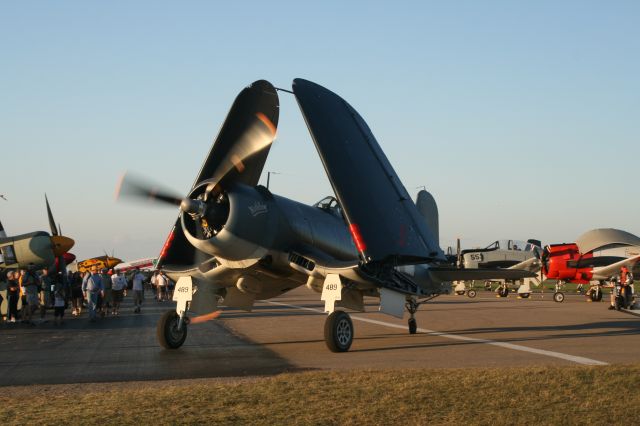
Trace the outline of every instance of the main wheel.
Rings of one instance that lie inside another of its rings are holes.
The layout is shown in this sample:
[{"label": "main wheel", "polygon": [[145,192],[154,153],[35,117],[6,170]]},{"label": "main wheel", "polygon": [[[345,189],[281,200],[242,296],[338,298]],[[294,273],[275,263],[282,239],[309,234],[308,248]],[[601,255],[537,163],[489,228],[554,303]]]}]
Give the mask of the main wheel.
[{"label": "main wheel", "polygon": [[167,349],[177,349],[183,344],[187,336],[187,324],[184,320],[180,330],[178,330],[179,317],[175,310],[165,312],[159,320],[157,326],[157,337],[160,345]]},{"label": "main wheel", "polygon": [[501,297],[507,297],[509,292],[509,289],[507,287],[503,287],[498,290],[498,295]]},{"label": "main wheel", "polygon": [[417,330],[417,323],[415,319],[416,318],[409,318],[408,323],[409,333],[412,334],[416,334]]},{"label": "main wheel", "polygon": [[565,297],[564,293],[560,292],[555,292],[553,296],[553,300],[558,303],[562,303],[563,302]]},{"label": "main wheel", "polygon": [[530,294],[531,293],[520,293],[519,296],[524,299],[529,298]]},{"label": "main wheel", "polygon": [[596,291],[592,291],[590,295],[591,300],[594,302],[598,302],[602,300],[602,291],[600,290]]},{"label": "main wheel", "polygon": [[348,351],[353,341],[354,333],[354,327],[349,315],[343,311],[335,311],[326,318],[324,329],[325,342],[328,348],[333,352],[344,352]]},{"label": "main wheel", "polygon": [[475,298],[477,293],[476,292],[476,291],[472,289],[467,291],[467,296],[470,298]]}]

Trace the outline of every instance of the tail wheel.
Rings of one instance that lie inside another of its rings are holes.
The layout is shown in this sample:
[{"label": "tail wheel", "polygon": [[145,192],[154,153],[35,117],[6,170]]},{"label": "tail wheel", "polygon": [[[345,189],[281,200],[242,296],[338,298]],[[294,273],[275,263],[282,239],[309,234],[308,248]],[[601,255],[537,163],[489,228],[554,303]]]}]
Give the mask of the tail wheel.
[{"label": "tail wheel", "polygon": [[157,337],[161,346],[167,349],[177,349],[183,344],[187,336],[187,325],[186,321],[183,321],[182,327],[178,330],[179,317],[175,310],[165,312],[159,320],[157,326]]},{"label": "tail wheel", "polygon": [[354,333],[354,327],[349,315],[343,311],[335,311],[326,318],[324,329],[325,342],[328,348],[333,352],[344,352],[348,351],[353,341]]},{"label": "tail wheel", "polygon": [[524,299],[529,298],[530,294],[531,293],[520,293],[519,296]]},{"label": "tail wheel", "polygon": [[417,323],[415,319],[416,318],[410,318],[408,321],[408,326],[410,335],[411,334],[416,334],[417,330]]},{"label": "tail wheel", "polygon": [[553,300],[558,303],[562,303],[564,301],[565,297],[564,293],[560,292],[556,292],[553,296]]},{"label": "tail wheel", "polygon": [[498,294],[501,297],[507,297],[509,292],[509,289],[505,287],[499,289]]}]

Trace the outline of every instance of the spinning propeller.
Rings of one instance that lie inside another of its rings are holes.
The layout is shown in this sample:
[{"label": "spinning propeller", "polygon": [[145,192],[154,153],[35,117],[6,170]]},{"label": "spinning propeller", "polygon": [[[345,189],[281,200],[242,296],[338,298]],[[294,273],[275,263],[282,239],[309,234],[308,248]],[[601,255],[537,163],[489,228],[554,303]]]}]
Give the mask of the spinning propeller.
[{"label": "spinning propeller", "polygon": [[222,161],[220,161],[209,179],[199,182],[195,186],[206,184],[205,192],[197,196],[197,198],[183,197],[173,191],[158,186],[144,179],[125,173],[122,177],[116,191],[116,199],[123,197],[169,205],[177,205],[184,213],[188,213],[194,218],[204,218],[210,200],[213,196],[218,197],[223,190],[235,181],[231,172],[240,175],[245,171],[245,162],[248,158],[270,146],[275,138],[276,127],[263,113],[257,113],[254,118],[240,138],[233,144]]},{"label": "spinning propeller", "polygon": [[229,212],[229,201],[227,195],[235,183],[253,186],[257,185],[271,145],[275,137],[279,114],[279,103],[277,93],[272,84],[264,80],[258,80],[242,90],[236,98],[187,196],[164,188],[127,173],[121,179],[115,196],[144,202],[179,206],[181,211],[159,257],[158,268],[167,263],[181,270],[201,265],[205,259],[200,259],[202,253],[187,239],[187,232],[199,240],[209,239],[225,225]]}]

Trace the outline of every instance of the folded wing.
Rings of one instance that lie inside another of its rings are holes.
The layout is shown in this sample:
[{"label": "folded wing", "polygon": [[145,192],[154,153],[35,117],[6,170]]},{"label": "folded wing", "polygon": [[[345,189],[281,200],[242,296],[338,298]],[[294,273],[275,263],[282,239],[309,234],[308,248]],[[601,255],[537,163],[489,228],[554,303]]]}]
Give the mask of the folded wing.
[{"label": "folded wing", "polygon": [[397,264],[420,263],[437,259],[444,259],[444,254],[383,152],[365,121],[346,101],[324,87],[302,79],[295,79],[293,85],[293,90],[335,193],[342,207],[361,258],[365,262],[390,262]]}]

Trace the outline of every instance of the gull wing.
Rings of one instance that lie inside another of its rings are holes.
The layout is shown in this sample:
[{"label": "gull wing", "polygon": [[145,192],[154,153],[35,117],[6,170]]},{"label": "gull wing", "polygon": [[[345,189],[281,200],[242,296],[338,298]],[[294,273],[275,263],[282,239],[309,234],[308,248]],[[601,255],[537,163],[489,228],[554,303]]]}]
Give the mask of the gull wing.
[{"label": "gull wing", "polygon": [[[278,123],[279,113],[279,101],[277,93],[272,84],[264,80],[258,80],[242,90],[236,98],[191,188],[193,190],[197,184],[212,177],[222,162],[226,159],[233,148],[236,141],[242,137],[251,127],[255,122],[255,116],[263,116],[276,128]],[[179,215],[160,254],[158,267],[165,265],[166,269],[186,270],[198,262],[195,260],[205,260],[211,257],[200,252],[187,241],[181,226],[181,219]],[[223,180],[228,180],[252,186],[257,185],[269,152],[271,144],[246,159],[242,161],[242,171],[232,170],[226,174]]]},{"label": "gull wing", "polygon": [[426,262],[432,260],[444,260],[444,254],[382,150],[365,121],[345,100],[322,86],[303,79],[294,79],[293,90],[336,196],[342,207],[361,258],[365,262],[391,262],[395,265]]}]

